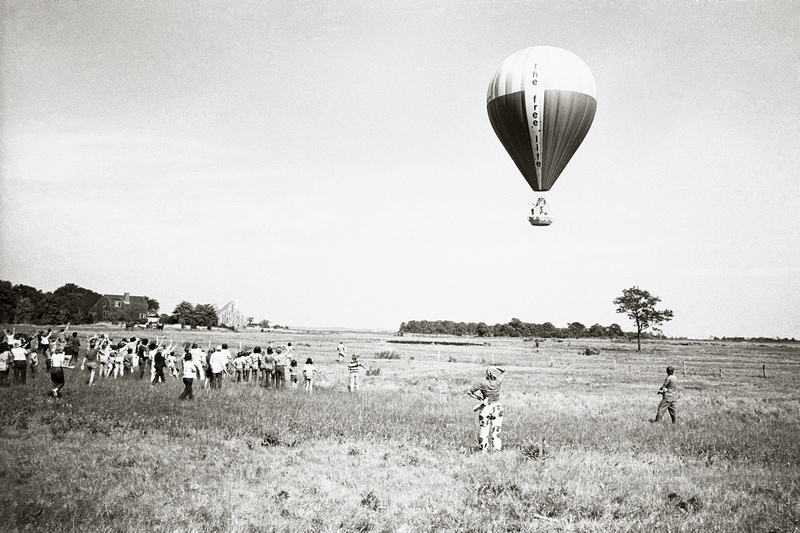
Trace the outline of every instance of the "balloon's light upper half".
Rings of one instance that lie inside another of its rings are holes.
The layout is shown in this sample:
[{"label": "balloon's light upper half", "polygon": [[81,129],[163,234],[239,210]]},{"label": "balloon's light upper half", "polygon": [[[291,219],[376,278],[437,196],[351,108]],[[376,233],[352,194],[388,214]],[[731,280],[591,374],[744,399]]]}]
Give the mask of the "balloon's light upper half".
[{"label": "balloon's light upper half", "polygon": [[592,123],[596,109],[596,85],[590,70],[582,60],[570,52],[556,47],[538,46],[524,49],[507,58],[499,67],[489,86],[487,97],[487,109],[493,129],[533,191],[549,191],[585,137]]}]

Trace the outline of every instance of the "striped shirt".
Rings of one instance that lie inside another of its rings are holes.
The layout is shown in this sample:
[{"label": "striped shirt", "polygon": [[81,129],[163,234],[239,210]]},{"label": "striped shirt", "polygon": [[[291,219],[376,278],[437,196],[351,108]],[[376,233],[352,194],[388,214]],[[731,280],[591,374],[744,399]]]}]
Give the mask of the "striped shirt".
[{"label": "striped shirt", "polygon": [[348,363],[348,369],[350,374],[358,374],[359,370],[359,366],[361,368],[366,368],[358,361],[352,361]]}]

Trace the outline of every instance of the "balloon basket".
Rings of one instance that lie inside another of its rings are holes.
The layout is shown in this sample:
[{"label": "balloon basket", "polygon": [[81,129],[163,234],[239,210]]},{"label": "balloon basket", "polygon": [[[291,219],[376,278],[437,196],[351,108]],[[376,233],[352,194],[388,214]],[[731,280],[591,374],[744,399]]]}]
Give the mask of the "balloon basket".
[{"label": "balloon basket", "polygon": [[534,215],[528,217],[528,220],[532,226],[549,226],[553,221],[552,217],[548,216],[532,216]]},{"label": "balloon basket", "polygon": [[531,215],[527,218],[531,225],[536,226],[548,226],[553,222],[553,218],[550,213],[544,197],[539,197],[536,203],[531,210]]}]

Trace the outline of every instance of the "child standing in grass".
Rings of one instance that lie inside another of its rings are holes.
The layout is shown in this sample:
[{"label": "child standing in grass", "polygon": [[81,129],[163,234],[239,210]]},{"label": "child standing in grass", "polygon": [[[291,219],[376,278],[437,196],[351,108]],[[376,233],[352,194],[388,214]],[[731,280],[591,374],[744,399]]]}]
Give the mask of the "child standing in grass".
[{"label": "child standing in grass", "polygon": [[170,375],[173,379],[177,379],[178,375],[176,364],[176,359],[174,351],[170,351],[166,359],[167,363],[167,367]]},{"label": "child standing in grass", "polygon": [[292,389],[295,390],[297,389],[299,380],[299,368],[296,360],[292,358],[290,365],[290,377]]},{"label": "child standing in grass", "polygon": [[500,451],[502,447],[501,432],[504,411],[503,406],[500,402],[500,389],[503,379],[504,370],[499,367],[489,367],[486,371],[486,379],[473,385],[469,390],[468,395],[482,402],[475,408],[479,416],[479,442],[481,451],[485,453],[488,449],[490,439],[495,451]]},{"label": "child standing in grass", "polygon": [[235,370],[235,382],[242,382],[244,374],[245,360],[242,354],[240,352],[233,361],[233,365]]},{"label": "child standing in grass", "polygon": [[314,374],[318,371],[314,366],[312,358],[307,358],[306,362],[303,368],[304,384],[305,391],[309,394],[311,394],[313,389],[313,384]]},{"label": "child standing in grass", "polygon": [[350,392],[353,392],[359,390],[359,368],[363,368],[366,369],[366,367],[358,361],[356,354],[353,354],[350,363],[348,363],[349,381],[349,388]]},{"label": "child standing in grass", "polygon": [[89,376],[87,384],[91,386],[94,383],[98,357],[99,348],[97,347],[96,340],[90,340],[88,349],[81,364],[81,370],[87,369]]}]

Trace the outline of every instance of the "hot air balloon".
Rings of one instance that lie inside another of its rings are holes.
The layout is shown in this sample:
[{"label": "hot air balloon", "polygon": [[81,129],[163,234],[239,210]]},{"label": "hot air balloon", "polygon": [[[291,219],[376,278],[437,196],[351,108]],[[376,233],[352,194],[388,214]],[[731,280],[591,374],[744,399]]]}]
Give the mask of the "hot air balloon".
[{"label": "hot air balloon", "polygon": [[[491,124],[499,139],[532,189],[537,192],[549,191],[585,137],[593,121],[596,109],[596,88],[595,81],[587,65],[571,52],[552,46],[536,46],[521,50],[507,58],[499,67],[488,88],[487,109]],[[544,197],[540,196],[528,219],[533,226],[546,226],[552,222]]]}]

